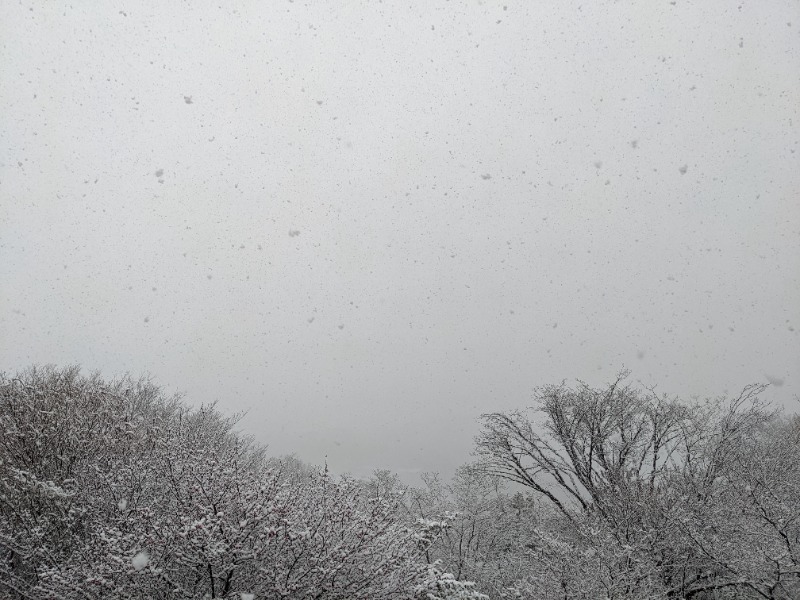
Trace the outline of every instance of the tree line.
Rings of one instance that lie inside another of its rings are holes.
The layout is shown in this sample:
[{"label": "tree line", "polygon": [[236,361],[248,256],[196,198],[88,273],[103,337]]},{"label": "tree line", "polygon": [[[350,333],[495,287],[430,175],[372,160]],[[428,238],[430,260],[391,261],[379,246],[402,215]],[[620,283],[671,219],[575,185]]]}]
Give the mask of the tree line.
[{"label": "tree line", "polygon": [[377,471],[366,480],[334,475],[290,457],[269,457],[261,446],[236,431],[237,415],[225,416],[213,406],[191,408],[178,396],[167,397],[152,381],[82,375],[79,368],[32,367],[14,375],[0,374],[0,597],[19,599],[157,598],[418,600],[477,599],[800,599],[800,420],[766,404],[763,385],[748,386],[736,397],[687,402],[629,384],[627,372],[600,389],[581,382],[537,388],[533,409],[485,414],[472,459],[447,482],[435,474],[423,474],[421,485],[408,486],[390,471]]}]

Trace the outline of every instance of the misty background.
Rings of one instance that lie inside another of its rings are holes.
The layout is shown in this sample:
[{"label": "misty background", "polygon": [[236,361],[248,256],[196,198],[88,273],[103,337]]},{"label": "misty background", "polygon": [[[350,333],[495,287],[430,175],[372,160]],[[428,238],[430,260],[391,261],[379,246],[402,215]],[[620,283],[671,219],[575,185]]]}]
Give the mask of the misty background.
[{"label": "misty background", "polygon": [[480,413],[529,406],[534,386],[579,378],[593,385],[609,382],[624,365],[635,380],[684,397],[735,394],[747,383],[770,382],[769,400],[796,411],[800,371],[800,178],[798,112],[800,105],[800,6],[794,1],[482,2],[295,2],[0,2],[0,369],[11,372],[35,363],[77,364],[104,375],[148,373],[168,391],[182,391],[193,405],[215,401],[224,412],[248,411],[240,427],[278,454],[295,452],[303,460],[360,475],[385,467],[413,479],[421,470],[448,472],[469,459]]}]

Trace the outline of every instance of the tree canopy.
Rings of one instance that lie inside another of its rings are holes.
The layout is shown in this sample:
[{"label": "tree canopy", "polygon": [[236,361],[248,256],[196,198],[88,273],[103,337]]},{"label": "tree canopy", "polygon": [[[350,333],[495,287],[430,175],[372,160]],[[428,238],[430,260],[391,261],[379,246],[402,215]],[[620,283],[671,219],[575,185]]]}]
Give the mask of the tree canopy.
[{"label": "tree canopy", "polygon": [[495,598],[556,599],[787,599],[800,597],[800,431],[797,418],[769,408],[762,385],[749,386],[733,397],[688,402],[629,384],[627,372],[599,389],[581,382],[538,387],[532,409],[484,414],[475,449],[476,461],[460,468],[449,482],[430,472],[414,488],[389,471],[378,471],[367,481],[332,474],[291,457],[269,457],[264,448],[236,431],[237,415],[225,416],[213,406],[191,408],[179,396],[167,397],[151,381],[82,375],[79,369],[45,367],[0,377],[0,596],[17,599],[75,599],[214,598],[242,600],[273,598],[440,600]]}]

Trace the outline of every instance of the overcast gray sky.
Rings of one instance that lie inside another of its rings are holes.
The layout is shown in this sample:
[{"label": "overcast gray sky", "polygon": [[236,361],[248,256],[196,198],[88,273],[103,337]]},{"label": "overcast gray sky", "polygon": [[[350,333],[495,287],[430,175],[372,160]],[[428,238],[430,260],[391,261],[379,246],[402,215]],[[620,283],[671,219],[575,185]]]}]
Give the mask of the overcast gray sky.
[{"label": "overcast gray sky", "polygon": [[480,413],[528,406],[534,386],[578,378],[607,383],[624,364],[637,380],[671,394],[710,396],[736,392],[746,383],[772,381],[769,398],[794,409],[800,388],[800,134],[800,5],[795,0],[489,1],[28,2],[0,1],[0,368],[10,372],[35,363],[78,364],[106,375],[148,372],[170,391],[183,390],[192,404],[217,400],[224,411],[250,410],[242,426],[277,454],[295,452],[305,460],[362,475],[382,466],[412,478],[420,469],[448,471],[468,460]]}]

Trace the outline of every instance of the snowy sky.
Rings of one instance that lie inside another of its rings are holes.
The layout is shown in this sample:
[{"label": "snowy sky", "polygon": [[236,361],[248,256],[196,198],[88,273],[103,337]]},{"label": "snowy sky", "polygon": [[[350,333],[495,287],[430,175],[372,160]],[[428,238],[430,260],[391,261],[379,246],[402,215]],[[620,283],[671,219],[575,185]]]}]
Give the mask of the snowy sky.
[{"label": "snowy sky", "polygon": [[216,400],[225,411],[250,410],[241,426],[279,454],[295,451],[302,459],[362,475],[382,466],[412,477],[420,470],[449,471],[468,460],[480,413],[528,406],[534,386],[579,378],[593,384],[608,382],[623,365],[645,384],[683,396],[733,393],[749,382],[773,382],[769,397],[796,410],[800,391],[800,6],[795,0],[471,1],[28,2],[0,1],[0,369],[11,372],[34,363],[79,364],[107,375],[148,372],[170,391],[183,390],[193,404]]}]

